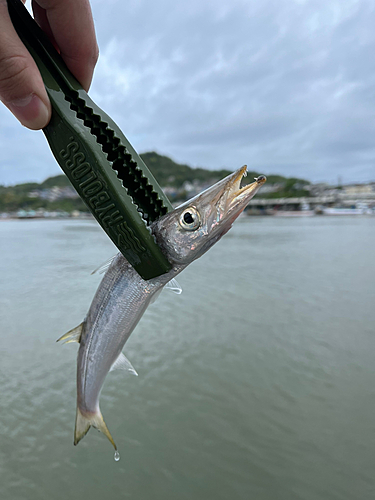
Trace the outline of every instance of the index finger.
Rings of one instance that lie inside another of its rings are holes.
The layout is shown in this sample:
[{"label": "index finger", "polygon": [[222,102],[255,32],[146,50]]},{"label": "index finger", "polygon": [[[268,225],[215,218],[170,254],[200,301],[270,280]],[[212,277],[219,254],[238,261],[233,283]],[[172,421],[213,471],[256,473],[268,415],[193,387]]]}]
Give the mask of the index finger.
[{"label": "index finger", "polygon": [[98,58],[98,50],[93,19],[90,5],[88,0],[31,0],[35,18],[39,25],[50,37],[59,51],[65,62],[70,70],[86,91],[89,89],[91,82],[95,65]]}]

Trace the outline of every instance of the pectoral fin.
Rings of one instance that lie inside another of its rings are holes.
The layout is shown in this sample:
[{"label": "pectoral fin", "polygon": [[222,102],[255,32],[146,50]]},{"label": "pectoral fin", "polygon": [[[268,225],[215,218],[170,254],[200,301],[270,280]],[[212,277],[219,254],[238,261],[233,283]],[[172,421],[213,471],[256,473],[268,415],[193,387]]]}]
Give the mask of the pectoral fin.
[{"label": "pectoral fin", "polygon": [[63,343],[68,343],[75,342],[80,343],[80,341],[84,323],[82,321],[82,323],[73,329],[69,331],[57,340],[56,342],[63,341]]},{"label": "pectoral fin", "polygon": [[168,289],[172,291],[177,294],[181,294],[182,292],[182,288],[181,286],[175,278],[173,278],[165,285],[164,289]]}]

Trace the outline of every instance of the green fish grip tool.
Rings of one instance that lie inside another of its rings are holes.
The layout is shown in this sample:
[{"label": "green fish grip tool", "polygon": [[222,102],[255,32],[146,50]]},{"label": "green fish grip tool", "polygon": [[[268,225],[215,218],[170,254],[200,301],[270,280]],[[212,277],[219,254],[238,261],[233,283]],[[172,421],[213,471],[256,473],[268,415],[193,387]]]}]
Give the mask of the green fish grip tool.
[{"label": "green fish grip tool", "polygon": [[120,251],[143,279],[147,280],[168,272],[171,266],[152,236],[149,227],[152,222],[173,209],[169,201],[151,173],[114,121],[95,104],[70,72],[46,35],[39,27],[20,0],[7,0],[10,17],[19,36],[33,57],[41,73],[52,107],[52,116],[50,122],[43,130],[54,156],[76,190],[98,222]]}]

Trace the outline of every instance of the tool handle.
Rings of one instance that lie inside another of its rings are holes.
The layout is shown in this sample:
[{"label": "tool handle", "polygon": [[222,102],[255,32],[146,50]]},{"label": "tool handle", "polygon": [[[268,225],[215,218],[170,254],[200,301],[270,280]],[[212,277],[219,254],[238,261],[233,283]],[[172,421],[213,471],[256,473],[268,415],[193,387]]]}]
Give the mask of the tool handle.
[{"label": "tool handle", "polygon": [[26,8],[20,0],[7,0],[9,14],[17,34],[33,57],[42,74],[44,82],[47,88],[56,88],[57,83],[64,92],[70,89],[79,90],[82,88],[78,82],[70,72],[63,61],[61,57],[55,49],[48,37],[40,28],[30,15]]},{"label": "tool handle", "polygon": [[114,121],[95,104],[70,72],[46,35],[35,22],[20,0],[7,0],[10,17],[19,36],[33,57],[41,73],[52,107],[52,116],[48,125],[43,129],[55,158],[86,205],[120,251],[144,279],[149,279],[168,272],[172,267],[156,243],[147,226],[173,208],[153,176]]}]

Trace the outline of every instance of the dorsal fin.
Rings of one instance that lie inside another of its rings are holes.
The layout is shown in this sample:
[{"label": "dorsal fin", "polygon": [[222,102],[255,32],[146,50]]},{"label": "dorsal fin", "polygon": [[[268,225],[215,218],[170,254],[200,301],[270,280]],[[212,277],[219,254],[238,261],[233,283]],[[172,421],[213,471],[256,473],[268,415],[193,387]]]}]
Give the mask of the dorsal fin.
[{"label": "dorsal fin", "polygon": [[117,254],[108,259],[104,264],[101,265],[93,271],[92,271],[91,275],[95,274],[96,273],[102,274],[103,273],[108,269],[117,255]]},{"label": "dorsal fin", "polygon": [[57,340],[56,342],[63,341],[63,343],[68,343],[75,342],[80,343],[81,336],[84,323],[83,321],[81,324],[69,331],[58,339]]}]

